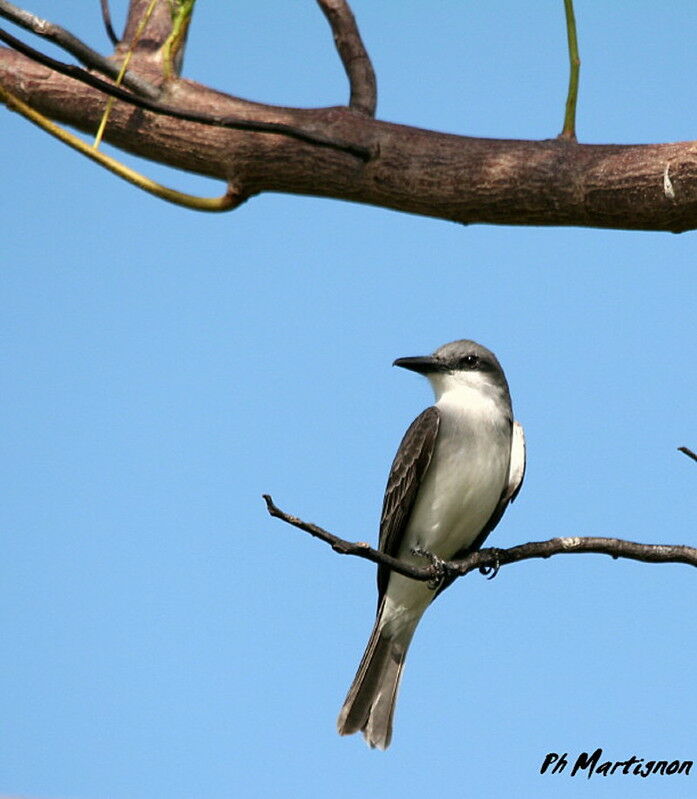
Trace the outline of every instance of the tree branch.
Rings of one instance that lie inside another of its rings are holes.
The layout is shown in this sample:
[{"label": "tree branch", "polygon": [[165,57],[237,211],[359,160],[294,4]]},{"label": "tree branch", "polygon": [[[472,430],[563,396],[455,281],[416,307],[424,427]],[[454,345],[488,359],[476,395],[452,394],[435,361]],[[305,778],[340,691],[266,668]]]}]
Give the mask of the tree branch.
[{"label": "tree branch", "polygon": [[650,563],[681,563],[697,567],[697,548],[680,545],[657,545],[643,544],[615,538],[593,537],[566,537],[537,542],[530,542],[507,549],[489,548],[474,552],[464,559],[455,561],[440,561],[436,558],[430,566],[418,567],[390,556],[362,542],[349,542],[311,523],[306,522],[279,509],[266,493],[263,497],[270,515],[298,528],[327,543],[338,553],[352,555],[388,566],[394,571],[416,580],[438,582],[448,576],[463,576],[475,570],[497,569],[501,566],[535,558],[546,558],[559,554],[582,553],[609,554],[613,559],[624,558]]},{"label": "tree branch", "polygon": [[347,142],[336,141],[320,134],[302,130],[296,127],[280,123],[257,121],[231,117],[220,118],[206,113],[185,110],[132,94],[95,76],[81,68],[58,61],[28,46],[0,28],[0,39],[31,59],[52,69],[61,74],[72,78],[96,89],[111,97],[157,114],[183,120],[224,128],[282,134],[320,146],[332,147],[366,160],[370,157],[370,151]]},{"label": "tree branch", "polygon": [[[101,55],[68,31],[61,27],[15,6],[5,0],[0,0],[0,16],[5,18],[30,31],[52,42],[75,57],[80,63],[114,79],[119,75],[119,65]],[[154,98],[158,96],[159,92],[157,88],[131,72],[127,70],[121,83],[142,96]]]},{"label": "tree branch", "polygon": [[237,191],[233,183],[229,180],[226,194],[213,198],[202,197],[177,191],[154,181],[99,150],[95,143],[91,146],[78,137],[44,117],[10,93],[0,83],[0,101],[5,103],[11,110],[15,110],[31,121],[43,130],[133,185],[159,198],[191,209],[212,212],[226,211],[237,207],[248,199]]},{"label": "tree branch", "polygon": [[281,520],[306,532],[330,545],[332,549],[340,554],[354,555],[377,563],[386,565],[401,574],[420,580],[432,580],[435,574],[433,567],[417,567],[374,549],[364,542],[349,542],[312,523],[306,522],[279,509],[274,503],[270,495],[264,494],[263,497],[270,515]]},{"label": "tree branch", "polygon": [[[154,62],[161,66],[161,49],[167,40],[172,31],[172,15],[169,0],[161,0],[156,5],[153,12],[149,17],[144,30],[139,38],[139,48],[152,54]],[[121,44],[122,48],[127,49],[134,37],[141,21],[147,13],[151,0],[130,0],[126,23]]]},{"label": "tree branch", "polygon": [[369,56],[364,46],[352,12],[345,0],[316,0],[331,26],[335,44],[350,83],[350,97],[349,106],[355,110],[370,117],[374,117],[377,105],[377,87],[375,73]]},{"label": "tree branch", "polygon": [[115,32],[112,24],[109,4],[109,0],[100,0],[103,23],[108,37],[115,47],[119,42],[119,38]]},{"label": "tree branch", "polygon": [[[269,191],[337,198],[469,224],[568,225],[620,229],[682,231],[697,228],[697,142],[639,145],[584,145],[562,138],[540,141],[497,140],[457,136],[374,120],[350,108],[295,109],[249,102],[178,77],[163,81],[162,47],[172,30],[167,0],[158,0],[152,19],[133,57],[140,77],[162,87],[158,101],[144,113],[128,92],[113,106],[105,138],[115,146],[162,164],[233,182],[242,197]],[[103,86],[99,92],[0,47],[0,81],[10,93],[45,116],[93,133],[104,111],[103,93],[116,94]],[[132,34],[149,0],[131,0],[127,29]],[[128,48],[128,35],[118,49]]]},{"label": "tree branch", "polygon": [[679,446],[678,450],[697,462],[697,454],[687,447],[685,446]]},{"label": "tree branch", "polygon": [[570,67],[569,82],[564,121],[561,137],[574,141],[576,140],[576,112],[579,78],[580,61],[577,38],[576,25],[573,4],[573,0],[564,0],[567,32],[567,37]]}]

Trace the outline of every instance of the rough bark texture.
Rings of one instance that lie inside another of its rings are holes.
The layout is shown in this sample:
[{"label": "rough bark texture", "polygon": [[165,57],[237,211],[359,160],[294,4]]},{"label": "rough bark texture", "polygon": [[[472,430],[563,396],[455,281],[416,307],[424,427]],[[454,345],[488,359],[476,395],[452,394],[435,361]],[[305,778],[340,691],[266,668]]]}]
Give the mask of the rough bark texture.
[{"label": "rough bark texture", "polygon": [[[228,181],[244,196],[270,191],[338,198],[460,222],[532,225],[567,225],[680,232],[697,227],[697,142],[643,145],[584,145],[560,138],[540,141],[497,140],[463,137],[374,120],[360,110],[344,107],[305,110],[262,105],[237,98],[178,77],[163,83],[157,49],[168,32],[168,11],[162,2],[131,62],[131,70],[162,88],[161,103],[218,117],[232,116],[252,120],[280,122],[368,148],[373,156],[366,161],[339,149],[318,146],[283,135],[217,128],[153,113],[116,101],[104,137],[117,147],[161,163]],[[103,113],[106,97],[98,91],[55,72],[12,50],[0,48],[0,84],[47,116],[93,134]],[[144,3],[138,0],[132,4],[124,41],[128,41]]]}]

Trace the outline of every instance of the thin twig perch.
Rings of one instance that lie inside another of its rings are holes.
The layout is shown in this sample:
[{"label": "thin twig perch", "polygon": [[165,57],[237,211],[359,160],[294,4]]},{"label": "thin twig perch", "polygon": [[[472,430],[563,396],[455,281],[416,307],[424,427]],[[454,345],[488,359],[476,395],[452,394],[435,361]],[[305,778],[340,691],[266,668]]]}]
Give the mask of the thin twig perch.
[{"label": "thin twig perch", "polygon": [[697,462],[697,454],[689,448],[685,446],[681,446],[677,449],[681,452],[685,454],[693,460]]},{"label": "thin twig perch", "polygon": [[327,543],[338,553],[352,555],[389,566],[393,570],[408,577],[423,581],[437,581],[448,575],[463,576],[475,570],[488,569],[535,558],[548,558],[554,555],[577,553],[594,553],[610,555],[613,559],[624,558],[649,563],[680,563],[697,567],[697,548],[681,545],[667,545],[645,544],[615,538],[595,537],[561,537],[539,542],[530,542],[507,549],[487,548],[474,552],[462,560],[443,562],[420,567],[404,562],[371,547],[367,543],[347,541],[314,524],[306,522],[278,508],[269,495],[265,494],[264,498],[270,515],[298,528]]}]

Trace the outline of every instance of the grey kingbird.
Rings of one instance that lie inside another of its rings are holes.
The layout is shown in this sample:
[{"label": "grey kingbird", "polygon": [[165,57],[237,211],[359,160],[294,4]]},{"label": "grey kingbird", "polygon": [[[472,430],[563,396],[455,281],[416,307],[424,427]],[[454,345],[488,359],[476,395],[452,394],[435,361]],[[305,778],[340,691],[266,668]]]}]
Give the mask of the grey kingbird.
[{"label": "grey kingbird", "polygon": [[[496,356],[486,348],[470,340],[461,340],[443,345],[430,356],[398,358],[393,364],[427,376],[434,391],[437,403],[420,414],[408,428],[394,459],[387,482],[380,524],[379,549],[406,562],[422,565],[424,551],[444,560],[459,559],[480,548],[520,490],[525,470],[525,444],[522,426],[514,420],[507,381]],[[432,600],[455,580],[448,576],[436,587],[401,575],[380,564],[378,568],[378,606],[375,624],[364,654],[338,718],[338,732],[343,735],[361,731],[370,746],[385,749],[390,744],[395,703],[406,654],[418,622]]]}]

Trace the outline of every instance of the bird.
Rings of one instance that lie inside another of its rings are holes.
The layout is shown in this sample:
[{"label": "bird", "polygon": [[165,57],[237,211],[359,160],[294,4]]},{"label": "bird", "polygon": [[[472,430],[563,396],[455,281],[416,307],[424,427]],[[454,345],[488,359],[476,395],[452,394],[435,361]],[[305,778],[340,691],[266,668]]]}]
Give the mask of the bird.
[{"label": "bird", "polygon": [[[444,344],[430,355],[398,358],[393,365],[427,376],[435,395],[435,404],[422,412],[409,426],[398,449],[387,480],[380,522],[379,550],[408,563],[423,565],[423,555],[446,561],[461,558],[480,548],[519,492],[524,479],[526,459],[524,430],[514,419],[508,384],[500,363],[491,351],[474,341],[465,339]],[[401,575],[380,564],[377,572],[378,602],[375,623],[364,654],[337,720],[338,733],[346,735],[361,731],[370,748],[386,749],[391,741],[395,705],[407,651],[419,621],[429,605],[456,577],[447,574],[437,586]]]}]

